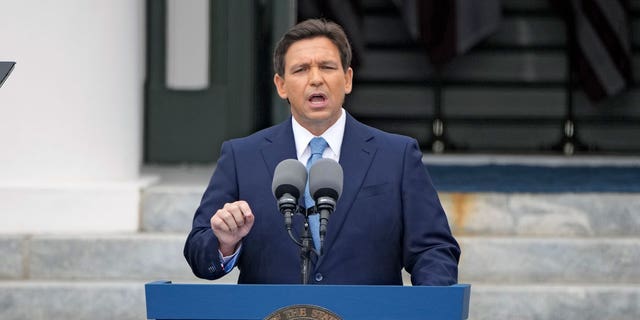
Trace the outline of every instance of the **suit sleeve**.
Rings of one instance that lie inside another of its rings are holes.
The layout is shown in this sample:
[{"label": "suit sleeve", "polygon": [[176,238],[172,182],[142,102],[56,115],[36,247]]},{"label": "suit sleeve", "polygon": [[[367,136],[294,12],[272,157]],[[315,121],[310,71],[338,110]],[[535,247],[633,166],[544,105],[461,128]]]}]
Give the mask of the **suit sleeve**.
[{"label": "suit sleeve", "polygon": [[414,139],[405,148],[404,158],[402,188],[403,214],[404,233],[403,238],[403,257],[405,269],[410,273],[413,285],[451,285],[457,283],[458,265],[460,254],[460,249],[450,230],[446,215],[441,205],[436,191],[422,162],[422,153]]},{"label": "suit sleeve", "polygon": [[214,213],[226,203],[233,202],[238,200],[238,190],[236,170],[232,145],[228,142],[224,142],[222,146],[221,155],[219,159],[214,173],[205,191],[200,204],[195,214],[193,221],[192,229],[186,241],[184,249],[184,255],[193,272],[197,277],[212,280],[217,279],[226,274],[219,253],[219,243],[211,228],[210,220]]}]

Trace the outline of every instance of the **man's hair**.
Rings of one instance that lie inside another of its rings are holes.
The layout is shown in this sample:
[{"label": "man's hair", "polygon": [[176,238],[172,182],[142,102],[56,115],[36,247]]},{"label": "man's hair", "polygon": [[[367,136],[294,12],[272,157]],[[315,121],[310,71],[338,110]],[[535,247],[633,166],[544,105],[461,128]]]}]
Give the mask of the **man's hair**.
[{"label": "man's hair", "polygon": [[300,40],[309,39],[319,37],[327,37],[339,50],[342,67],[345,72],[351,64],[352,50],[346,35],[342,28],[336,23],[323,19],[309,19],[295,25],[280,39],[275,48],[273,59],[274,71],[282,77],[284,77],[285,70],[285,55],[290,46],[294,43]]}]

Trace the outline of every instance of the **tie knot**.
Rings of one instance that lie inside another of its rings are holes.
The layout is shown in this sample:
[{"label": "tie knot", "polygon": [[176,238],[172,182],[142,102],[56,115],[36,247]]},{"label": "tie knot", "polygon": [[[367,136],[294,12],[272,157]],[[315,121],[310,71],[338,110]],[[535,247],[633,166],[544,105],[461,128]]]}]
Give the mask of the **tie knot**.
[{"label": "tie knot", "polygon": [[310,145],[311,154],[318,154],[322,155],[325,149],[328,145],[325,139],[321,137],[315,137],[310,141],[309,145]]}]

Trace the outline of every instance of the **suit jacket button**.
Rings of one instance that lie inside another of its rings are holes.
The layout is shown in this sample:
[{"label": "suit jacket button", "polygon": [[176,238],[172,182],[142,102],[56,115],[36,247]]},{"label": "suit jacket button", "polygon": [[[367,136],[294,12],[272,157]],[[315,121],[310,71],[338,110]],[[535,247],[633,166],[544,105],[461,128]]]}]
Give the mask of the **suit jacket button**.
[{"label": "suit jacket button", "polygon": [[315,276],[315,281],[319,282],[323,280],[323,275],[320,273],[316,273]]}]

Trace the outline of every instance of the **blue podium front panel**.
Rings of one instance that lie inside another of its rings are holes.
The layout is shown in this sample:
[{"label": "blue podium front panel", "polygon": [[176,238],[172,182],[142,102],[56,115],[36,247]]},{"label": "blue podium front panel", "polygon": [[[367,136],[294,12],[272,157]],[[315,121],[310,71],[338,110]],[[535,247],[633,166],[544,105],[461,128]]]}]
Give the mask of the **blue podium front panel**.
[{"label": "blue podium front panel", "polygon": [[439,287],[413,286],[372,286],[296,285],[229,285],[207,284],[173,284],[169,282],[154,282],[146,285],[147,318],[152,319],[263,319],[278,309],[293,305],[315,305],[329,310],[344,319],[421,319],[438,320],[467,319],[470,293],[470,285],[466,284]]}]

